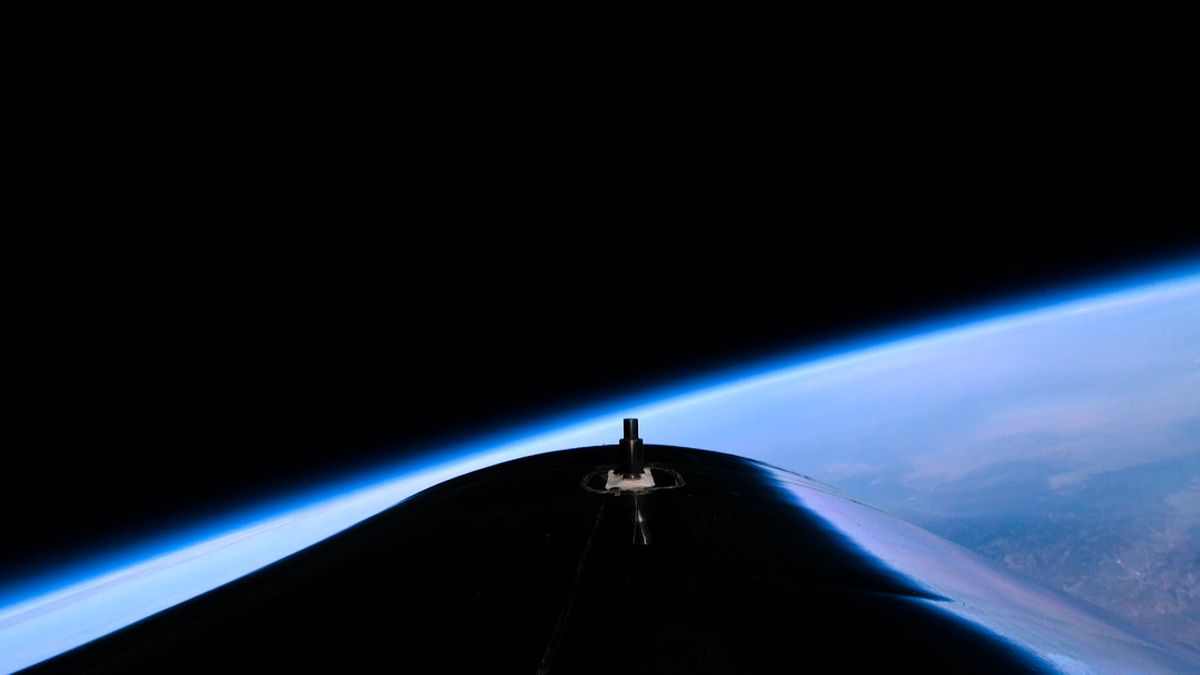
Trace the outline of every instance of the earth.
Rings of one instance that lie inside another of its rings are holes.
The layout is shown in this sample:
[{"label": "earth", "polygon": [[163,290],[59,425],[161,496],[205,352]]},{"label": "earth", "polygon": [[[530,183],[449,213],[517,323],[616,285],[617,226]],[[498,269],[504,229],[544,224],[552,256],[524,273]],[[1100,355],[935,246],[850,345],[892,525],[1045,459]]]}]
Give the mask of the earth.
[{"label": "earth", "polygon": [[0,590],[0,672],[37,662],[245,574],[317,541],[442,480],[508,459],[561,448],[616,442],[623,416],[638,416],[646,442],[712,449],[751,457],[807,476],[988,557],[1017,576],[1083,599],[1160,642],[1200,655],[1200,274],[1191,274],[1022,311],[996,312],[970,320],[753,367],[538,426],[434,454],[421,463],[393,466],[243,513],[94,561]]},{"label": "earth", "polygon": [[643,421],[644,436],[663,434],[678,442],[726,449],[817,478],[848,495],[905,519],[998,562],[1014,574],[1096,604],[1152,637],[1200,653],[1200,280],[1185,284],[1162,286],[940,334],[795,371],[734,392],[684,406]]}]

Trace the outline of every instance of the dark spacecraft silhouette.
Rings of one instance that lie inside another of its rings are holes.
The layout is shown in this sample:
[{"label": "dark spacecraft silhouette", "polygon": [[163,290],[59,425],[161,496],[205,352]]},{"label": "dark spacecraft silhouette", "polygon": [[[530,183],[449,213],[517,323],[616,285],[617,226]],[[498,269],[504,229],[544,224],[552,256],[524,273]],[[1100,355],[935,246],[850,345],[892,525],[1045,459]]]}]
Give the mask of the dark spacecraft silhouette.
[{"label": "dark spacecraft silhouette", "polygon": [[[793,474],[738,456],[703,450],[642,443],[636,420],[626,420],[619,445],[570,449],[507,462],[436,485],[329,539],[241,579],[36,666],[38,671],[208,671],[390,671],[422,673],[772,673],[799,671],[936,672],[1050,672],[1082,665],[1097,671],[1120,666],[1167,671],[1189,667],[1168,652],[1093,617],[1086,608],[1039,608],[1022,599],[1023,583],[1005,580],[1003,590],[1017,599],[991,606],[937,590],[938,584],[900,572],[787,489],[788,480],[869,519],[873,511]],[[991,583],[974,568],[952,571],[961,589]],[[900,555],[913,536],[898,525],[888,533]]]}]

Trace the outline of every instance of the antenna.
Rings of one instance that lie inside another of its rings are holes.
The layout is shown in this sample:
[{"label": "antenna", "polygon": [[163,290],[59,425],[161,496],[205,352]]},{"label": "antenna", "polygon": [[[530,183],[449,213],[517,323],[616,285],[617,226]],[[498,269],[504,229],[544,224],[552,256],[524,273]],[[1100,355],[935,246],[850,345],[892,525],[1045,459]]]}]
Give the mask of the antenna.
[{"label": "antenna", "polygon": [[643,441],[638,435],[638,418],[627,418],[623,420],[624,436],[620,442],[619,473],[626,477],[633,477],[640,476],[644,470],[644,456]]}]

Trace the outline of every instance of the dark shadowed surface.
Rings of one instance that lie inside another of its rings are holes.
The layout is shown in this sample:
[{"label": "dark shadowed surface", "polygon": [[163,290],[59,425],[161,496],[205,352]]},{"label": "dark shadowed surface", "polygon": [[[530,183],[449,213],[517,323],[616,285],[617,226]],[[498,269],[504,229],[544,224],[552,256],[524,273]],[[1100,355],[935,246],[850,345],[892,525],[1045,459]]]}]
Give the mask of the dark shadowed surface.
[{"label": "dark shadowed surface", "polygon": [[1032,653],[938,608],[940,598],[876,560],[788,496],[755,462],[730,455],[665,446],[646,446],[658,485],[674,484],[667,471],[677,471],[684,484],[636,495],[598,492],[586,478],[614,462],[615,446],[552,453],[510,462],[440,484],[337,536],[245,578],[41,665],[43,671],[294,669],[436,672],[776,672],[779,665],[932,671],[1015,672],[1047,669]]}]

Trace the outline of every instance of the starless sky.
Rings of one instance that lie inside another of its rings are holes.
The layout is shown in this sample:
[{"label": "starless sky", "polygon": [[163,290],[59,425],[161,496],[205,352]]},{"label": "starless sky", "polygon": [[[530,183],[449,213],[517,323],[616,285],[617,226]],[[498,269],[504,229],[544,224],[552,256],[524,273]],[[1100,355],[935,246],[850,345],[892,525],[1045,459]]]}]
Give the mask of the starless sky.
[{"label": "starless sky", "polygon": [[366,245],[323,247],[319,236],[307,242],[220,240],[148,257],[65,255],[31,281],[14,314],[12,445],[3,490],[5,578],[171,528],[362,468],[595,402],[792,350],[1151,266],[1200,252],[1194,232],[1163,227],[1130,234],[1140,212],[1077,211],[1071,222],[1105,223],[1125,239],[1008,229],[1012,210],[988,217],[954,207],[927,217],[938,227],[857,232],[860,216],[821,211],[800,227],[741,230],[733,225],[668,233],[607,226],[533,232],[454,230]]}]

